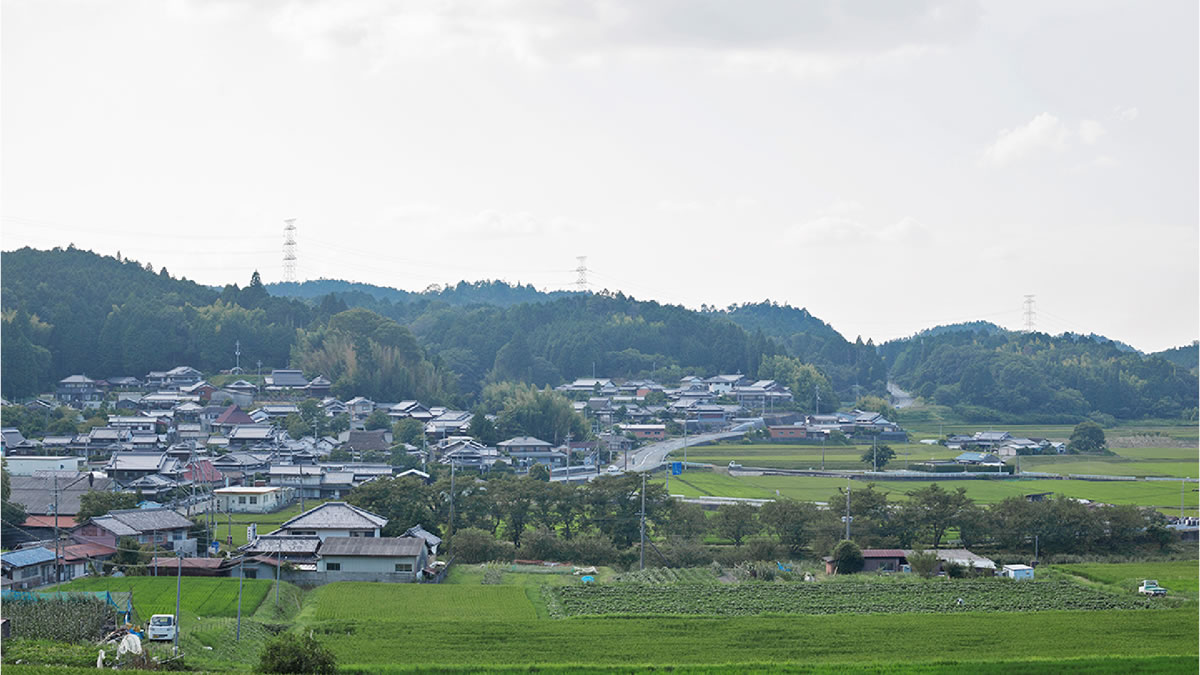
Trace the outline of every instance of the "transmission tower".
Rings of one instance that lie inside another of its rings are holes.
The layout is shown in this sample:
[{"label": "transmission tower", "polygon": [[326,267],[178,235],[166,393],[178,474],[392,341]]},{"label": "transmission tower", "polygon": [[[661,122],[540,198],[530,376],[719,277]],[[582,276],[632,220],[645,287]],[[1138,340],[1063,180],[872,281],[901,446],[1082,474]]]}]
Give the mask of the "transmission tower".
[{"label": "transmission tower", "polygon": [[1024,306],[1025,324],[1026,332],[1033,332],[1034,328],[1034,321],[1036,313],[1034,307],[1035,303],[1034,299],[1036,295],[1028,294],[1024,296]]},{"label": "transmission tower", "polygon": [[293,218],[289,219],[285,219],[283,255],[283,282],[296,282],[296,246],[295,233],[297,228],[294,224],[296,219]]},{"label": "transmission tower", "polygon": [[577,256],[578,265],[575,270],[577,273],[577,278],[575,284],[578,291],[583,292],[587,290],[588,286],[587,272],[589,271],[586,265],[587,256]]}]

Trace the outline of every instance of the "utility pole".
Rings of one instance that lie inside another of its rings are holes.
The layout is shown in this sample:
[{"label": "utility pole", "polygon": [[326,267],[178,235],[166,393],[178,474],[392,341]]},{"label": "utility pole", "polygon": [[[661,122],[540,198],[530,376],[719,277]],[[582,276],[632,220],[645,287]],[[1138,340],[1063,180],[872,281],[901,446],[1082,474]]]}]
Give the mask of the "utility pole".
[{"label": "utility pole", "polygon": [[151,544],[153,548],[154,554],[153,563],[154,561],[154,576],[158,576],[158,567],[157,563],[158,557],[158,549],[157,534],[156,530],[152,530],[152,537]]},{"label": "utility pole", "polygon": [[58,525],[59,515],[59,508],[58,499],[59,495],[58,484],[58,475],[55,471],[54,478],[54,527],[55,549],[55,585],[56,589],[61,580],[60,547],[60,534]]},{"label": "utility pole", "polygon": [[277,549],[276,556],[277,556],[276,575],[274,593],[275,606],[278,610],[279,592],[279,587],[281,563],[281,549]]},{"label": "utility pole", "polygon": [[687,416],[685,411],[685,415],[683,427],[683,446],[684,458],[682,468],[683,471],[686,471],[687,457]]},{"label": "utility pole", "polygon": [[644,570],[645,550],[645,503],[646,481],[646,474],[642,471],[642,480],[640,522],[640,555],[639,570]]},{"label": "utility pole", "polygon": [[815,401],[816,415],[820,414],[819,406],[820,404],[820,398],[819,385],[814,384]]},{"label": "utility pole", "polygon": [[237,619],[236,634],[235,641],[240,642],[240,633],[242,609],[242,595],[244,579],[244,561],[239,564],[239,585],[238,596]]},{"label": "utility pole", "polygon": [[[1180,519],[1183,519],[1185,516],[1185,492],[1186,480],[1181,480],[1181,491],[1180,514]],[[57,517],[56,522],[57,524]]]},{"label": "utility pole", "polygon": [[178,655],[178,644],[180,629],[179,619],[180,609],[182,558],[182,552],[176,550],[177,572],[177,593],[175,613],[174,619],[175,631],[173,649],[175,655]]},{"label": "utility pole", "polygon": [[878,472],[877,461],[877,440],[878,436],[876,434],[873,438],[873,448],[872,452],[873,472]]},{"label": "utility pole", "polygon": [[850,527],[852,519],[850,511],[850,498],[851,494],[850,479],[848,478],[846,493],[846,514],[843,518],[846,525],[846,530],[845,539],[850,541]]},{"label": "utility pole", "polygon": [[456,461],[452,457],[451,462],[451,477],[450,500],[450,506],[448,530],[447,540],[451,537],[453,533],[455,506],[454,502],[455,498],[455,481]]},{"label": "utility pole", "polygon": [[822,453],[821,470],[824,471],[825,469],[825,461],[826,445],[826,441],[828,436],[828,432],[822,432]]}]

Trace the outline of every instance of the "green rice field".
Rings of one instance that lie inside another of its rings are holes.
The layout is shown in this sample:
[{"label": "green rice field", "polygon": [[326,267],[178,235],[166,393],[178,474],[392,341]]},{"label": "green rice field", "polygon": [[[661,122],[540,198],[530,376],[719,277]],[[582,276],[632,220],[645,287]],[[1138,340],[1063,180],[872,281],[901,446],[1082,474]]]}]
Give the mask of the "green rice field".
[{"label": "green rice field", "polygon": [[[175,612],[177,578],[171,577],[92,577],[74,580],[60,586],[60,590],[132,592],[134,608],[143,620],[154,614],[171,614]],[[235,617],[237,613],[238,578],[218,578],[184,577],[181,582],[180,611],[195,616],[212,617]],[[265,580],[246,580],[243,588],[242,609],[243,615],[247,616],[256,610],[273,587],[273,582]]]},{"label": "green rice field", "polygon": [[342,582],[321,586],[312,593],[300,620],[324,621],[331,620],[406,621],[413,617],[431,621],[457,619],[512,621],[536,619],[536,612],[524,589],[520,586],[441,584],[397,584]]},{"label": "green rice field", "polygon": [[1200,567],[1196,560],[1185,561],[1120,563],[1106,563],[1053,565],[1050,569],[1083,578],[1108,587],[1115,591],[1131,595],[1143,579],[1154,579],[1170,591],[1169,595],[1196,600],[1200,587]]},{"label": "green rice field", "polygon": [[[946,479],[938,482],[946,489],[964,487],[971,498],[981,503],[995,503],[1009,497],[1041,492],[1046,492],[1116,504],[1131,504],[1155,507],[1170,513],[1178,513],[1180,505],[1180,484],[1176,482],[1056,480],[1052,479],[1018,479],[996,480]],[[847,479],[809,476],[754,476],[734,477],[724,473],[693,471],[670,479],[670,493],[692,497],[715,496],[772,499],[778,496],[807,501],[826,502],[848,483]],[[930,481],[879,481],[875,488],[903,500],[906,492],[927,486]],[[1200,484],[1188,483],[1183,494],[1186,513],[1195,514],[1200,503]],[[863,481],[854,481],[851,486],[863,486]]]}]

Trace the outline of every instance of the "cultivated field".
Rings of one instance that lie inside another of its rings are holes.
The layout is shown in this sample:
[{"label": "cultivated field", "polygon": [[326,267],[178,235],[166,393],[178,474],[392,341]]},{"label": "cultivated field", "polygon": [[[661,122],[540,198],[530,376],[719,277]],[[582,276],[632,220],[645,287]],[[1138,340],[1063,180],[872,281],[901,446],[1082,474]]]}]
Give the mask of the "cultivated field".
[{"label": "cultivated field", "polygon": [[1200,590],[1200,569],[1196,560],[1186,561],[1122,563],[1104,564],[1100,563],[1052,565],[1052,570],[1079,577],[1101,584],[1118,592],[1132,594],[1143,579],[1154,579],[1170,590],[1170,596],[1188,598],[1195,601]]},{"label": "cultivated field", "polygon": [[630,584],[577,586],[554,589],[553,593],[563,615],[570,616],[611,614],[625,616],[670,615],[738,616],[766,614],[841,614],[987,612],[1071,610],[1148,609],[1156,607],[1154,601],[1126,594],[1122,595],[1065,581],[1018,582],[1006,579],[980,579],[962,580],[901,578],[882,580],[865,577],[815,583],[751,583],[724,585],[701,585],[691,584],[657,585]]},{"label": "cultivated field", "polygon": [[[61,590],[132,592],[134,608],[143,621],[154,614],[174,614],[176,601],[176,577],[101,577],[77,579],[61,586]],[[180,604],[181,612],[195,616],[218,617],[235,617],[237,613],[238,578],[209,578],[183,577],[181,585]],[[273,583],[265,580],[246,580],[243,588],[242,603],[242,616],[248,616],[256,610],[273,587]]]},{"label": "cultivated field", "polygon": [[[1131,504],[1155,507],[1170,513],[1178,513],[1180,505],[1180,484],[1176,482],[1062,480],[1048,479],[1017,479],[998,480],[946,479],[938,481],[942,487],[951,490],[963,486],[971,498],[981,503],[996,503],[1007,497],[1043,492],[1116,504]],[[780,496],[805,501],[825,502],[847,484],[847,479],[803,476],[757,476],[733,477],[723,473],[692,471],[670,479],[670,493],[688,496],[716,496],[770,499]],[[928,486],[929,481],[878,481],[875,489],[888,493],[897,499],[905,499],[905,492]],[[1183,496],[1187,513],[1195,514],[1200,501],[1199,484],[1186,484]],[[865,486],[863,481],[853,481],[852,488]]]},{"label": "cultivated field", "polygon": [[356,583],[335,583],[322,586],[314,591],[300,617],[301,621],[354,620],[379,621],[411,621],[417,618],[430,621],[468,618],[482,620],[519,620],[536,618],[536,612],[524,589],[518,586],[490,586]]}]

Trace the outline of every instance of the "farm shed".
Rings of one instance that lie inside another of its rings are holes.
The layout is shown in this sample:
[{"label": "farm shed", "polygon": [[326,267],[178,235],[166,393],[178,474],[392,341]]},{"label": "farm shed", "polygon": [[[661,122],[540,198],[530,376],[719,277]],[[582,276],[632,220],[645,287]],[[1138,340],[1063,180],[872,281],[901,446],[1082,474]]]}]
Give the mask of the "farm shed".
[{"label": "farm shed", "polygon": [[6,581],[5,587],[15,590],[26,590],[50,583],[55,580],[55,564],[56,556],[54,552],[42,546],[0,553],[0,568]]},{"label": "farm shed", "polygon": [[1000,576],[1007,577],[1016,580],[1032,580],[1034,577],[1034,568],[1030,566],[1018,564],[1016,565],[1003,565]]}]

